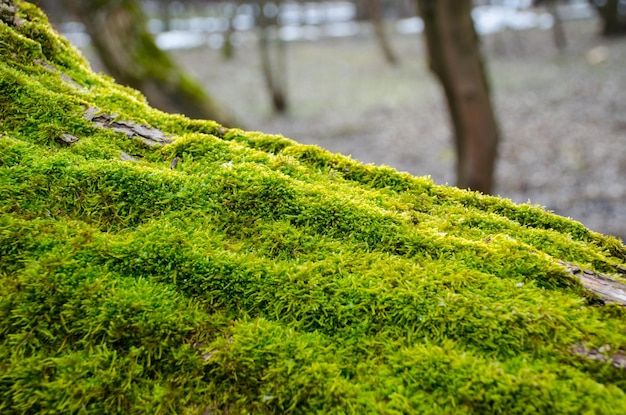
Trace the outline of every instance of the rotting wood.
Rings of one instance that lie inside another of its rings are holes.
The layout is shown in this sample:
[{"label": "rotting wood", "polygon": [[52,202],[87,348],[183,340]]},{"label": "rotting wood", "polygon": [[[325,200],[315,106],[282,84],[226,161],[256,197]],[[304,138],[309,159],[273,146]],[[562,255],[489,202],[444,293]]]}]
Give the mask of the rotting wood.
[{"label": "rotting wood", "polygon": [[90,107],[85,111],[83,115],[87,120],[91,121],[98,127],[111,129],[117,132],[121,132],[125,134],[130,138],[137,137],[145,144],[150,147],[172,143],[174,141],[162,131],[146,125],[138,124],[132,121],[116,120],[117,114],[108,115],[106,114],[96,114],[100,111],[96,108]]},{"label": "rotting wood", "polygon": [[[598,295],[605,303],[616,303],[622,305],[626,305],[626,284],[618,281],[605,274],[586,269],[583,269],[571,263],[559,260],[558,263],[564,266],[568,273],[577,278],[586,289]],[[618,266],[618,272],[622,272]]]},{"label": "rotting wood", "polygon": [[454,140],[456,152],[456,166],[457,186],[491,194],[494,187],[494,170],[500,133],[493,107],[486,71],[481,51],[479,38],[475,30],[471,15],[473,4],[472,0],[419,0],[417,4],[424,22],[424,31],[430,69],[440,81],[446,100],[454,133]]}]

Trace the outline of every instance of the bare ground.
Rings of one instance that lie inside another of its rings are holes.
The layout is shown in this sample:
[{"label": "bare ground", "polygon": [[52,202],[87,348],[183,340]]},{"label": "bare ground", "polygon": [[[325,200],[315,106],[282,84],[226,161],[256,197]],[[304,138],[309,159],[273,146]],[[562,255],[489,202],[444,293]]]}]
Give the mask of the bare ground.
[{"label": "bare ground", "polygon": [[[491,79],[496,108],[502,131],[496,193],[518,202],[532,202],[582,222],[593,230],[626,238],[626,39],[607,40],[597,36],[597,20],[566,22],[569,46],[563,54],[555,51],[550,31],[505,32],[485,37],[483,43]],[[332,151],[347,154],[366,163],[384,164],[418,175],[430,175],[438,184],[454,183],[454,153],[445,104],[437,83],[428,72],[420,35],[392,37],[393,46],[401,57],[401,64],[395,68],[386,64],[371,35],[365,34],[360,37],[288,44],[288,57],[290,113],[287,117],[272,117],[261,75],[258,54],[253,43],[241,46],[233,60],[224,61],[218,51],[202,48],[173,52],[178,62],[202,82],[214,97],[233,111],[247,129],[281,134],[303,143],[316,144]]]}]

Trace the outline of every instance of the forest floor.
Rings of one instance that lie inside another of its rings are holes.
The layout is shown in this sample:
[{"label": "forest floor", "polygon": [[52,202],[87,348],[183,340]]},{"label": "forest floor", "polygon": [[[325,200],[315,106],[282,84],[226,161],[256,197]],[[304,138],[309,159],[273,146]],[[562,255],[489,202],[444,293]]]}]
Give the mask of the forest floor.
[{"label": "forest floor", "polygon": [[[496,194],[520,203],[529,201],[580,221],[594,230],[626,239],[626,43],[626,39],[604,39],[598,36],[598,21],[590,19],[565,22],[569,45],[563,53],[558,53],[552,41],[552,32],[539,30],[502,32],[484,37],[483,44],[502,136],[496,173]],[[400,59],[400,65],[392,66],[386,63],[372,35],[365,34],[354,38],[329,39],[315,42],[294,42],[287,45],[288,92],[291,109],[287,116],[273,116],[261,73],[259,55],[254,43],[241,45],[232,60],[225,61],[217,50],[206,48],[171,51],[177,61],[200,80],[217,101],[230,108],[247,129],[280,134],[303,143],[313,144],[348,155],[366,163],[385,164],[416,175],[429,175],[438,184],[454,184],[454,153],[446,106],[438,85],[428,71],[421,35],[393,35],[390,40]]]}]

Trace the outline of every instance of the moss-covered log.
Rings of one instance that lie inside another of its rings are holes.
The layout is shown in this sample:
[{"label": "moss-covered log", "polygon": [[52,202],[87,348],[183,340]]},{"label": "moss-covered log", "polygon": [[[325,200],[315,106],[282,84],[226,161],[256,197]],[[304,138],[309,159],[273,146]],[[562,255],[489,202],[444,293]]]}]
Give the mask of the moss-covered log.
[{"label": "moss-covered log", "polygon": [[43,13],[27,2],[0,1],[0,413],[178,414],[195,413],[478,413],[626,414],[626,315],[623,307],[586,289],[581,280],[608,279],[620,290],[626,250],[619,240],[590,231],[581,224],[532,206],[444,186],[388,168],[361,164],[349,158],[279,137],[225,128],[211,121],[195,121],[150,109],[141,95],[91,71],[81,56],[49,26]]},{"label": "moss-covered log", "polygon": [[62,0],[83,23],[92,43],[108,73],[112,75],[117,82],[140,90],[147,98],[151,106],[172,113],[180,113],[193,118],[210,118],[232,127],[240,125],[232,114],[212,98],[173,61],[167,53],[159,49],[147,27],[147,17],[142,11],[140,2],[135,0],[99,0],[95,1],[75,0]]}]

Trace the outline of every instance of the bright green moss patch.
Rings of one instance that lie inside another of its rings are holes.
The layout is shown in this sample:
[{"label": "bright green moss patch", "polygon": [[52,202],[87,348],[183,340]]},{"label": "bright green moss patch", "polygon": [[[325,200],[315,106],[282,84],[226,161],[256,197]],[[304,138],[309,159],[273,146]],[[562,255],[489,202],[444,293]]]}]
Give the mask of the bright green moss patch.
[{"label": "bright green moss patch", "polygon": [[[443,186],[384,167],[369,165],[279,136],[225,129],[215,123],[164,114],[147,107],[142,96],[90,71],[82,58],[48,26],[44,16],[33,6],[19,1],[17,16],[0,15],[0,413],[279,413],[478,413],[626,413],[626,313],[622,305],[606,304],[582,285],[559,261],[618,279],[626,258],[626,250],[619,240],[592,232],[577,222],[551,214],[541,208]],[[94,108],[115,119],[162,130],[173,143],[152,147],[139,137],[94,124],[84,113]]]}]

